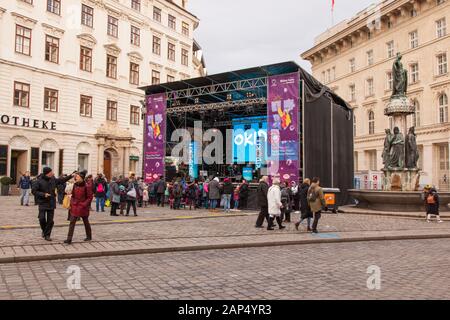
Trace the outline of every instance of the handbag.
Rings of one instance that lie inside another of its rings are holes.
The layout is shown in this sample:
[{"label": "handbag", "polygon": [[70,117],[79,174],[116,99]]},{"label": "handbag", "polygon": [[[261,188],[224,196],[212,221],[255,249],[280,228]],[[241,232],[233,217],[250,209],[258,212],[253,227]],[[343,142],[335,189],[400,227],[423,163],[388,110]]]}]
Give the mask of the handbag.
[{"label": "handbag", "polygon": [[70,209],[71,196],[69,195],[65,195],[63,199],[63,208],[68,209]]},{"label": "handbag", "polygon": [[109,208],[111,206],[111,202],[110,199],[107,199],[105,202],[105,206]]},{"label": "handbag", "polygon": [[120,203],[121,201],[121,199],[120,194],[113,194],[112,198],[112,202],[115,203]]},{"label": "handbag", "polygon": [[132,198],[136,198],[137,194],[135,189],[134,187],[129,191],[127,192],[127,196],[131,197]]}]

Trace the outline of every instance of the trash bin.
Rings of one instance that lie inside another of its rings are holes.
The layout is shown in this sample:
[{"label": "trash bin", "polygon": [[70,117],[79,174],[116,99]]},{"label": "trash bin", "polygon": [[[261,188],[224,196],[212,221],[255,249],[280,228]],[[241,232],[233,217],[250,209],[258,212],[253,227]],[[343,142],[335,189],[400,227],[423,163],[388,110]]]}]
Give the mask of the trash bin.
[{"label": "trash bin", "polygon": [[326,204],[328,211],[330,211],[336,214],[338,213],[338,209],[337,198],[338,194],[340,194],[340,189],[334,188],[323,188],[323,191]]}]

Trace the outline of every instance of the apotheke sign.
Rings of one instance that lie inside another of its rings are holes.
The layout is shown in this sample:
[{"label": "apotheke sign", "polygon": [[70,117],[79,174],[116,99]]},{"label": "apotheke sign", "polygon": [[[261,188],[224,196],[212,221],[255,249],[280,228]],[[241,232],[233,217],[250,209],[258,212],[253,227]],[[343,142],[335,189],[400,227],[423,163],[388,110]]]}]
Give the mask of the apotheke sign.
[{"label": "apotheke sign", "polygon": [[51,130],[55,131],[56,129],[56,122],[47,121],[35,119],[25,118],[23,118],[15,116],[1,115],[0,120],[1,124],[6,125],[11,125],[20,127],[31,128],[42,129],[47,130]]}]

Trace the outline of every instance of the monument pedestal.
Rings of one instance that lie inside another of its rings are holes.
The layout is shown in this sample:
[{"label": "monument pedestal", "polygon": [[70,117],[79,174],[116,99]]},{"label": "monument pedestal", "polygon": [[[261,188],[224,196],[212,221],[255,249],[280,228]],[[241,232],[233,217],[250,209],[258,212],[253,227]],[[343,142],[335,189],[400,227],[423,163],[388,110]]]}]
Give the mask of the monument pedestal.
[{"label": "monument pedestal", "polygon": [[420,169],[383,169],[384,174],[384,178],[383,185],[385,191],[418,191],[420,182]]}]

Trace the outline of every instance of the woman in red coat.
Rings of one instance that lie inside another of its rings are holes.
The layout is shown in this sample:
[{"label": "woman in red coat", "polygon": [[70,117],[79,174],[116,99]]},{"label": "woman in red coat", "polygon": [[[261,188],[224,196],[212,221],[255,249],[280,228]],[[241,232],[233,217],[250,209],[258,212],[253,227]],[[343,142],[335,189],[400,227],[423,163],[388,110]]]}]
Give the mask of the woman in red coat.
[{"label": "woman in red coat", "polygon": [[67,240],[63,242],[71,245],[73,236],[76,223],[78,219],[82,217],[85,228],[86,233],[86,237],[85,241],[92,241],[92,236],[91,227],[89,221],[89,211],[91,203],[93,199],[93,190],[91,182],[85,182],[86,172],[85,171],[74,174],[75,183],[73,187],[71,201],[71,213],[69,230]]}]

